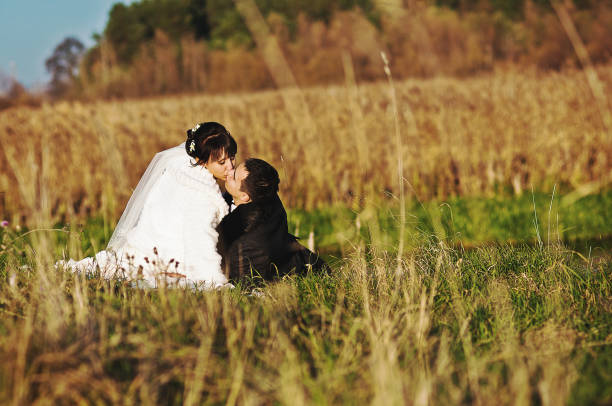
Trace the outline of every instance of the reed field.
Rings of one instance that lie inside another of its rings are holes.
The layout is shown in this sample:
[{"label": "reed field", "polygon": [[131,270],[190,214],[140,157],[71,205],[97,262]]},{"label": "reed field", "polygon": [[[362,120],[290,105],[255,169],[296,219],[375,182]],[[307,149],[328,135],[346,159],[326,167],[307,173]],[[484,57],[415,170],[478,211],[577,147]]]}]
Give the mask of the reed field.
[{"label": "reed field", "polygon": [[[62,102],[37,109],[17,108],[0,112],[0,208],[12,221],[22,223],[36,216],[55,221],[105,212],[112,219],[117,218],[140,176],[156,152],[183,142],[186,130],[201,121],[219,121],[227,127],[238,141],[238,160],[251,156],[263,158],[278,168],[281,175],[281,196],[287,206],[308,209],[340,202],[362,206],[370,201],[395,201],[399,197],[398,162],[401,157],[403,182],[408,198],[421,200],[442,199],[452,196],[491,196],[495,194],[520,194],[529,190],[556,191],[588,193],[610,186],[612,162],[610,103],[606,95],[612,93],[612,65],[597,70],[601,97],[595,97],[583,71],[543,74],[513,71],[461,80],[442,78],[385,83],[357,85],[350,80],[351,64],[347,64],[347,86],[216,96],[201,95],[168,97],[129,101],[77,103]],[[394,104],[391,89],[397,96]]]},{"label": "reed field", "polygon": [[[0,404],[21,405],[94,404],[206,404],[541,405],[604,405],[612,403],[612,260],[608,246],[612,228],[612,139],[610,126],[612,66],[597,67],[595,83],[578,70],[547,73],[507,70],[468,79],[441,78],[356,84],[347,58],[345,86],[224,95],[188,95],[125,101],[55,103],[36,108],[13,108],[0,112],[0,213],[4,222],[0,228]],[[332,272],[288,277],[254,291],[245,284],[230,290],[202,291],[179,288],[138,289],[125,279],[104,279],[95,274],[75,275],[53,266],[61,256],[79,258],[103,249],[132,190],[155,152],[183,142],[186,130],[201,121],[218,121],[227,126],[238,142],[238,162],[249,156],[264,158],[280,170],[282,198],[289,210],[290,230],[324,251]],[[585,247],[570,246],[567,240],[580,241]]]}]

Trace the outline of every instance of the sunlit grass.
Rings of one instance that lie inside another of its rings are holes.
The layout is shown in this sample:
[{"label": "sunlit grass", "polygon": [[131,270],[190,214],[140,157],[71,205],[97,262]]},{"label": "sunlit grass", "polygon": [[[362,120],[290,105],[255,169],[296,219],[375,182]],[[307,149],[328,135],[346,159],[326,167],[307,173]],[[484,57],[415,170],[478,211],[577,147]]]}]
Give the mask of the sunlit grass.
[{"label": "sunlit grass", "polygon": [[336,261],[332,274],[291,277],[263,287],[261,296],[251,296],[249,290],[206,292],[177,289],[144,290],[131,288],[129,283],[61,272],[46,264],[39,245],[26,244],[23,253],[9,252],[2,257],[0,293],[0,402],[19,404],[49,404],[76,402],[206,404],[226,403],[335,404],[373,403],[378,404],[583,404],[611,399],[609,371],[611,352],[610,261],[587,261],[560,246],[541,247],[497,245],[465,251],[434,243],[409,251],[398,270],[395,258],[371,246],[356,249],[342,261]]},{"label": "sunlit grass", "polygon": [[[353,85],[218,96],[198,95],[114,102],[60,103],[38,109],[18,108],[0,112],[0,209],[13,221],[44,219],[70,221],[102,212],[112,223],[118,218],[133,188],[155,153],[184,141],[186,129],[201,121],[216,120],[227,126],[238,141],[238,160],[251,156],[261,157],[277,167],[281,176],[281,194],[286,206],[307,209],[340,203],[361,206],[364,201],[395,203],[399,197],[398,166],[401,161],[407,200],[444,200],[454,196],[492,196],[500,193],[522,195],[535,191],[564,193],[575,192],[577,198],[597,192],[611,183],[612,140],[605,128],[583,72],[567,71],[559,73],[502,72],[463,80],[444,78],[395,82],[401,151],[396,146],[396,129],[388,84]],[[597,71],[603,87],[612,93],[612,67],[604,66]]]},{"label": "sunlit grass", "polygon": [[[0,402],[51,404],[77,402],[198,404],[202,403],[359,404],[584,404],[611,400],[609,367],[612,357],[611,260],[605,253],[581,254],[559,244],[559,234],[539,246],[533,232],[521,231],[533,217],[529,198],[500,199],[456,199],[445,204],[425,203],[407,210],[414,222],[407,235],[411,244],[398,269],[393,248],[396,217],[391,209],[357,213],[344,209],[317,210],[310,213],[290,211],[291,227],[303,236],[315,227],[319,248],[332,250],[330,275],[294,276],[263,286],[258,296],[241,284],[231,291],[206,292],[178,289],[136,290],[128,281],[100,279],[96,274],[75,276],[55,269],[51,263],[65,251],[71,256],[90,255],[105,245],[110,233],[102,218],[48,230],[15,230],[14,225],[1,229],[0,272]],[[592,231],[590,238],[610,228],[606,221],[609,192],[575,201],[571,209],[554,208],[563,225],[575,225],[563,237],[583,236],[580,226]],[[432,221],[431,210],[453,210],[453,224],[479,223],[463,206],[479,208],[484,236],[528,242],[511,245],[502,242],[465,249],[471,240],[465,233],[449,234],[449,216],[441,212],[439,235]],[[547,207],[547,195],[537,195],[536,208]],[[489,207],[498,215],[488,218],[481,207]],[[508,221],[520,222],[513,228],[504,228]],[[540,213],[541,222],[546,224],[546,213]]]}]

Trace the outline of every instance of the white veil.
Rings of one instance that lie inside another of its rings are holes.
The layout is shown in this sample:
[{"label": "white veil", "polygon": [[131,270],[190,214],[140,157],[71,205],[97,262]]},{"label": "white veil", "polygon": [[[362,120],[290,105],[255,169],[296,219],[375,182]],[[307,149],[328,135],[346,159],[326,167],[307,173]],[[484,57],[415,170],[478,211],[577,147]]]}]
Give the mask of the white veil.
[{"label": "white veil", "polygon": [[177,146],[158,153],[153,158],[132,194],[112,235],[106,250],[119,251],[126,246],[128,232],[137,226],[146,201],[152,189],[158,181],[170,163],[178,159],[185,159],[186,152],[185,147],[185,142]]}]

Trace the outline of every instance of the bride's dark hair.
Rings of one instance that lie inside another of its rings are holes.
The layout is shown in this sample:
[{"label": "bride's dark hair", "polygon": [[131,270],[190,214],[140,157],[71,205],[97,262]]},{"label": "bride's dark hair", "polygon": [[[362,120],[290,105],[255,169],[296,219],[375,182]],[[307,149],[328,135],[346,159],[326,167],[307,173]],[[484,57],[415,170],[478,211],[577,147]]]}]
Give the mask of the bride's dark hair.
[{"label": "bride's dark hair", "polygon": [[188,155],[198,160],[198,163],[208,162],[210,158],[217,159],[221,157],[224,153],[230,158],[235,156],[237,151],[237,146],[236,142],[227,129],[222,125],[216,122],[206,122],[195,125],[194,128],[187,130],[187,139],[185,144],[185,148]]}]

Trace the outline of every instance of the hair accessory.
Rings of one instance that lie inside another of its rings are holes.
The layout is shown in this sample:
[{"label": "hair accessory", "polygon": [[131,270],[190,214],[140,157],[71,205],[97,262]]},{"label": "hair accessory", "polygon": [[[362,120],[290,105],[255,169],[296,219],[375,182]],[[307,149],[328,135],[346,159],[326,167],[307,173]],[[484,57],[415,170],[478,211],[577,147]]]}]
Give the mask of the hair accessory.
[{"label": "hair accessory", "polygon": [[189,147],[189,151],[192,152],[196,151],[195,150],[195,142],[193,139],[190,143]]},{"label": "hair accessory", "polygon": [[193,136],[198,129],[199,129],[200,125],[199,123],[197,124],[191,129],[192,133]]}]

